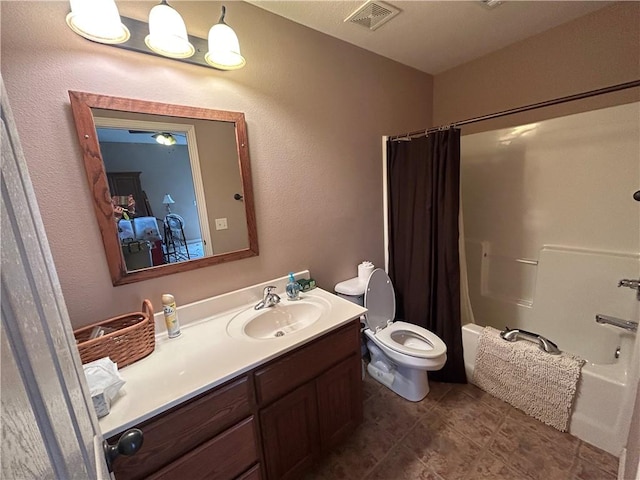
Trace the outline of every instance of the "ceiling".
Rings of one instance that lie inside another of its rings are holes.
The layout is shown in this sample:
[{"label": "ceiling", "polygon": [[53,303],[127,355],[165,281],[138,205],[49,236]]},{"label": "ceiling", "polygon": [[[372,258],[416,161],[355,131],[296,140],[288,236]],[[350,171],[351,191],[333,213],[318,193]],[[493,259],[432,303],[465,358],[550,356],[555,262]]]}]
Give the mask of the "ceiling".
[{"label": "ceiling", "polygon": [[308,27],[430,74],[437,74],[597,10],[612,3],[595,1],[505,1],[493,9],[488,9],[479,1],[399,1],[391,0],[386,3],[401,10],[399,14],[374,31],[357,24],[343,21],[366,1],[294,1],[248,0],[251,4]]},{"label": "ceiling", "polygon": [[[158,144],[152,136],[156,131],[136,131],[133,133],[129,130],[125,129],[98,127],[96,127],[99,143],[127,143],[150,144]],[[176,132],[171,132],[175,137],[177,142],[176,145],[187,145],[186,137],[184,133]]]}]

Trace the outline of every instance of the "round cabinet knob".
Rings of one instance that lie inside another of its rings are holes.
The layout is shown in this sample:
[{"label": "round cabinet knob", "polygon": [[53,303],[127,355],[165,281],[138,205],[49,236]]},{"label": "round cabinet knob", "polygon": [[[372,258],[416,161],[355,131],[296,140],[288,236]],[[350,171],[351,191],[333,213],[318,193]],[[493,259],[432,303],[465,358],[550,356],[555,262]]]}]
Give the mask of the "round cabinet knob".
[{"label": "round cabinet knob", "polygon": [[143,443],[143,434],[141,430],[137,429],[131,429],[123,433],[115,445],[110,445],[106,440],[103,442],[103,446],[106,462],[110,472],[112,470],[112,466],[114,461],[119,455],[130,456],[136,453],[141,447]]}]

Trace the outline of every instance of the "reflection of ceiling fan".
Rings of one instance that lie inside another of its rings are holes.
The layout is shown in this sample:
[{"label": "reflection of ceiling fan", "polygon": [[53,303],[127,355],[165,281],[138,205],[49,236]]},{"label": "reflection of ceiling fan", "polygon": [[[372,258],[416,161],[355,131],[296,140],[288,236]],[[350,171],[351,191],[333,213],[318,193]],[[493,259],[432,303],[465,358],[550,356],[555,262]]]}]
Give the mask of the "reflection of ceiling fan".
[{"label": "reflection of ceiling fan", "polygon": [[129,134],[144,134],[151,135],[155,139],[157,143],[168,146],[175,145],[177,142],[175,136],[180,136],[185,137],[185,135],[180,133],[162,132],[155,132],[136,130],[129,130]]}]

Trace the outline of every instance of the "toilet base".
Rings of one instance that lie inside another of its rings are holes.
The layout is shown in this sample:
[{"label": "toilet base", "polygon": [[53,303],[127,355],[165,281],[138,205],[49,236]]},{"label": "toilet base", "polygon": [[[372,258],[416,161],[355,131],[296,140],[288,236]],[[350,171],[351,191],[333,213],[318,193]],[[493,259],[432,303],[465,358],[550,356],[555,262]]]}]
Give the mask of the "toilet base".
[{"label": "toilet base", "polygon": [[427,372],[424,370],[406,367],[393,362],[384,354],[380,348],[371,342],[366,342],[371,356],[371,360],[367,367],[367,371],[373,378],[381,383],[397,394],[410,401],[416,402],[424,399],[429,392],[429,388]]}]

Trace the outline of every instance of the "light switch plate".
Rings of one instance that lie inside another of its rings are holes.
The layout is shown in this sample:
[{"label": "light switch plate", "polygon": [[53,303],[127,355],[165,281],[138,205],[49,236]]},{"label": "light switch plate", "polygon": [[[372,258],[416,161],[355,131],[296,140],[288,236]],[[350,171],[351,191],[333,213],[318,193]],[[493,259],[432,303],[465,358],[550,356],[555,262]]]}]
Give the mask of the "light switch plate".
[{"label": "light switch plate", "polygon": [[228,229],[227,218],[219,218],[215,219],[216,230],[221,230]]}]

